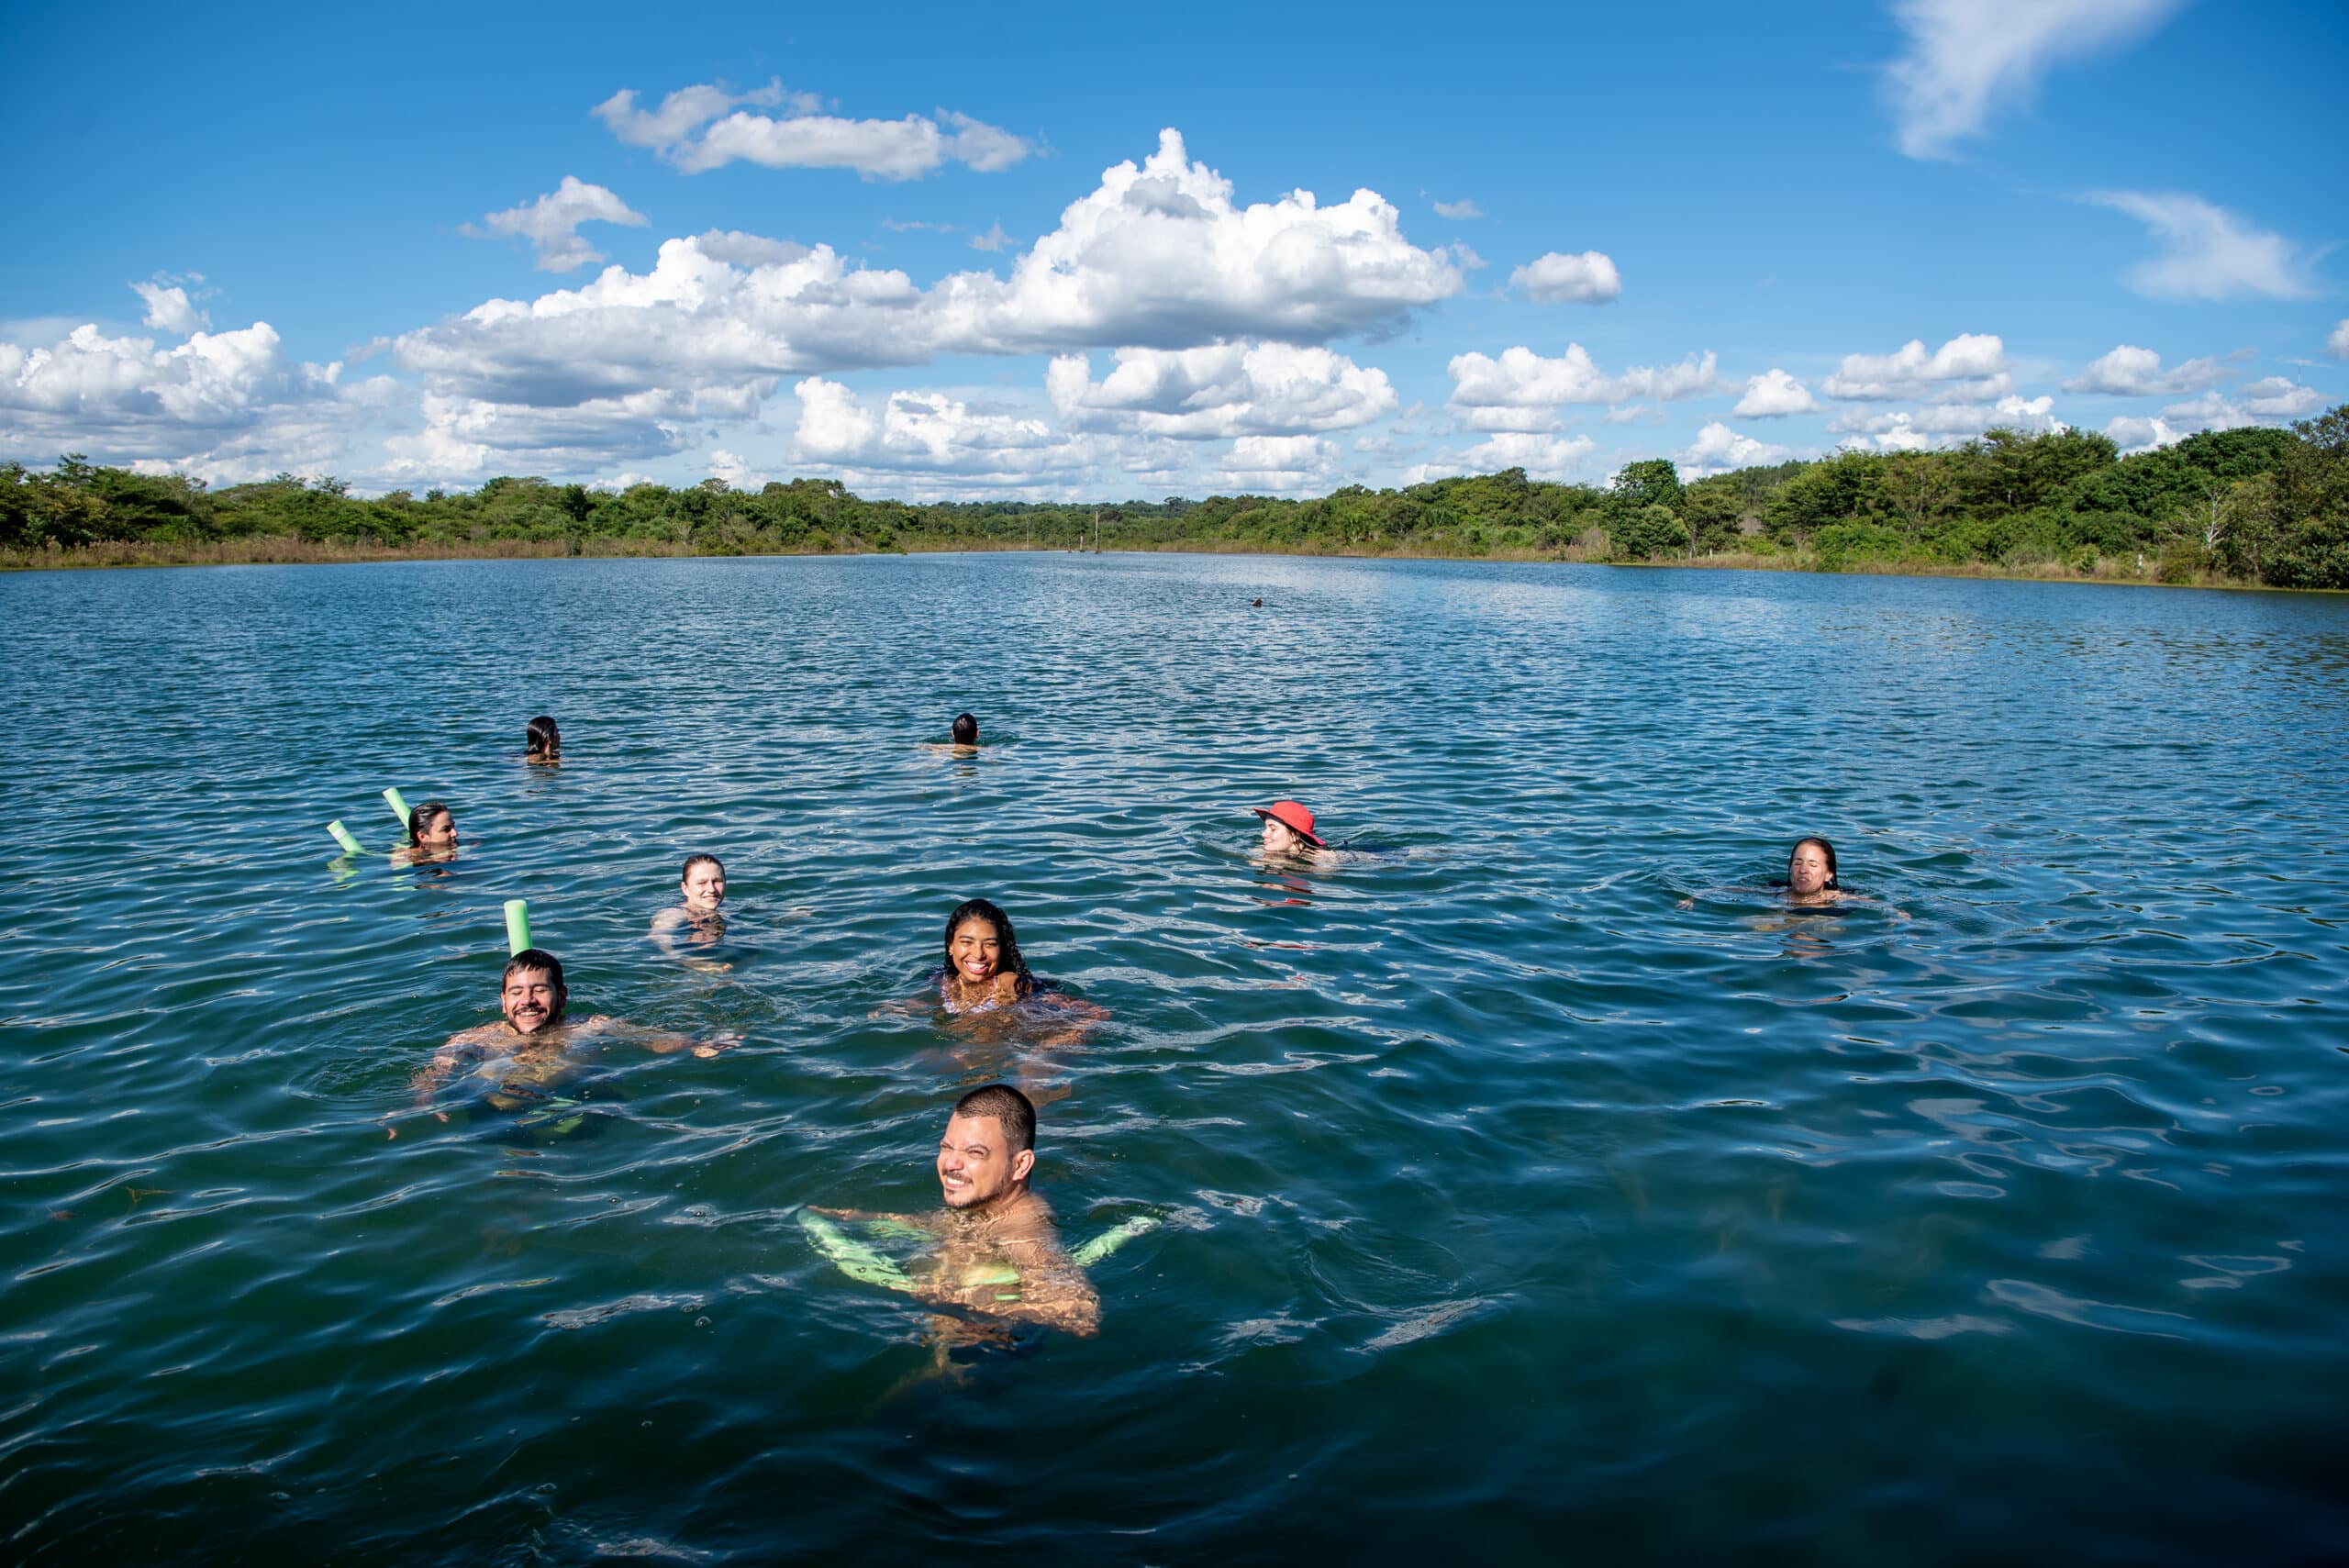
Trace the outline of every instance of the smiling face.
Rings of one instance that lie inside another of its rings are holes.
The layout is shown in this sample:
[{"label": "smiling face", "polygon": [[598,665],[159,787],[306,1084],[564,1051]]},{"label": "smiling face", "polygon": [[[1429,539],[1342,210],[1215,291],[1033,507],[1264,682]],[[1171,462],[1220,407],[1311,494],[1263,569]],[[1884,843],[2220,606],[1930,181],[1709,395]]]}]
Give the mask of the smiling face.
[{"label": "smiling face", "polygon": [[1828,853],[1824,846],[1816,840],[1806,840],[1797,846],[1789,861],[1787,876],[1790,891],[1797,896],[1813,895],[1824,890],[1833,874]]},{"label": "smiling face", "polygon": [[1292,854],[1301,852],[1309,847],[1298,834],[1276,818],[1267,816],[1262,819],[1261,846],[1266,854]]},{"label": "smiling face", "polygon": [[421,817],[417,824],[416,838],[417,847],[434,850],[452,848],[458,843],[451,813],[444,808]]},{"label": "smiling face", "polygon": [[500,1006],[507,1022],[518,1033],[528,1035],[551,1027],[560,1021],[567,992],[547,971],[523,968],[507,976],[503,983]]},{"label": "smiling face", "polygon": [[1002,1120],[995,1117],[957,1116],[951,1119],[940,1145],[936,1162],[943,1201],[950,1209],[965,1210],[996,1203],[1022,1190],[1035,1160],[1032,1149],[1010,1153]]},{"label": "smiling face", "polygon": [[696,913],[713,913],[724,901],[727,881],[722,866],[711,862],[698,862],[684,873],[681,884],[682,900],[686,908]]},{"label": "smiling face", "polygon": [[990,984],[997,973],[1002,959],[1002,938],[994,924],[982,916],[971,916],[957,926],[949,941],[947,954],[957,978],[968,985]]}]

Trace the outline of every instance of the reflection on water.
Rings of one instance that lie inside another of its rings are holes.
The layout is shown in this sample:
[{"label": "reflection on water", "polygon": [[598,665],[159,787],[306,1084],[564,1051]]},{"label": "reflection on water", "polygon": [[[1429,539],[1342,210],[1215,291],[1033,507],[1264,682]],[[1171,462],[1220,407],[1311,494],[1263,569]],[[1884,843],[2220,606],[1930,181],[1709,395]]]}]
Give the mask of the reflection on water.
[{"label": "reflection on water", "polygon": [[[1617,1559],[2316,1561],[2349,1555],[2349,1514],[2332,1500],[2348,1284],[2332,1219],[2340,1188],[2349,605],[2330,599],[1961,583],[1241,559],[1004,556],[837,561],[477,563],[28,575],[2,581],[6,1065],[0,1492],[26,1561],[350,1555],[433,1562],[923,1557],[993,1544],[1122,1562],[1454,1549],[1554,1554],[1565,1529]],[[953,1096],[1001,1078],[1042,1103],[1037,1185],[1073,1240],[1150,1215],[1161,1229],[1091,1264],[1098,1337],[1026,1330],[935,1375],[923,1304],[848,1276],[809,1245],[802,1208],[934,1209],[933,1152]],[[495,1018],[506,898],[567,965],[573,1010],[741,1045],[712,1060],[613,1044],[527,1104],[458,1095],[387,1141],[380,1122],[449,1036]],[[1008,910],[1030,964],[1105,1017],[942,1011],[926,990],[946,911],[977,895]],[[1893,906],[1793,912],[1761,890],[1810,832],[1835,840],[1844,884]],[[456,858],[394,869],[382,788],[450,802],[465,831]],[[1284,797],[1377,852],[1268,862],[1249,806]],[[652,938],[686,853],[725,860],[725,929]],[[561,769],[518,762],[514,727],[540,711],[562,723]],[[985,726],[975,756],[937,743],[964,708]]]}]

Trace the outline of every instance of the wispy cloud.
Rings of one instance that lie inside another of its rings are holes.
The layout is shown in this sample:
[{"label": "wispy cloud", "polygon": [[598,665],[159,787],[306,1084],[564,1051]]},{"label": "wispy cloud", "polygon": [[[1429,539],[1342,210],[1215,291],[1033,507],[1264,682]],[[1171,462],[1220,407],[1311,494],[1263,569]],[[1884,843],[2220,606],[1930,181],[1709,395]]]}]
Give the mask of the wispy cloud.
[{"label": "wispy cloud", "polygon": [[576,232],[580,225],[592,221],[642,228],[649,219],[631,209],[610,189],[566,175],[556,191],[513,208],[485,216],[481,225],[462,224],[459,231],[472,238],[521,238],[533,246],[535,268],[562,273],[606,258]]},{"label": "wispy cloud", "polygon": [[1949,158],[1956,142],[1981,133],[1994,110],[2027,98],[2053,64],[2124,45],[2154,30],[2181,6],[2183,0],[1902,0],[1892,8],[1895,20],[1908,36],[1908,50],[1887,67],[1887,93],[1898,119],[1899,149],[1912,158]]},{"label": "wispy cloud", "polygon": [[1434,212],[1444,218],[1453,220],[1477,218],[1485,216],[1475,201],[1470,198],[1464,198],[1456,202],[1432,201]]},{"label": "wispy cloud", "polygon": [[2188,193],[2089,192],[2083,200],[2131,215],[2147,225],[2165,253],[2127,270],[2122,280],[2135,292],[2152,298],[2176,300],[2221,300],[2252,295],[2291,300],[2309,298],[2315,293],[2305,257],[2297,247],[2278,234],[2256,228],[2239,216]]},{"label": "wispy cloud", "polygon": [[927,176],[947,162],[961,162],[981,172],[997,172],[1021,161],[1033,150],[1024,139],[961,113],[941,109],[932,117],[909,114],[896,119],[852,119],[821,112],[823,101],[812,95],[788,93],[772,81],[766,87],[738,95],[714,84],[696,84],[670,93],[654,110],[640,109],[634,89],[622,89],[593,110],[622,142],[649,148],[685,172],[701,172],[740,160],[773,168],[846,168],[867,179],[907,180]]}]

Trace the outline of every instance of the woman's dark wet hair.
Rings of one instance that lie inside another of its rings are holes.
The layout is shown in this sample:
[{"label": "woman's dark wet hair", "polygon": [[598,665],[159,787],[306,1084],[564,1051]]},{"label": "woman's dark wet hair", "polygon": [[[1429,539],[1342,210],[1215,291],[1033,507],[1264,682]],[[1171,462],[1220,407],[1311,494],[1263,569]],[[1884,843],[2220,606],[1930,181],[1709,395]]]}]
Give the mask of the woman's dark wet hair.
[{"label": "woman's dark wet hair", "polygon": [[722,878],[725,873],[723,863],[718,857],[706,853],[696,853],[686,858],[681,868],[680,876],[681,884],[691,876],[693,870],[698,865],[707,864],[717,869]]},{"label": "woman's dark wet hair", "polygon": [[975,745],[978,740],[978,724],[974,715],[966,711],[957,715],[952,722],[952,736],[953,743],[961,745]]},{"label": "woman's dark wet hair", "polygon": [[955,934],[961,926],[974,917],[985,920],[994,929],[999,941],[998,969],[1015,975],[1022,996],[1032,990],[1035,983],[1021,956],[1011,920],[1006,913],[985,898],[973,898],[958,906],[946,921],[942,943],[947,973],[953,973],[952,945]]},{"label": "woman's dark wet hair", "polygon": [[444,803],[438,800],[429,800],[412,807],[408,815],[407,823],[408,844],[411,848],[421,846],[420,828],[435,817],[449,813],[449,809]]},{"label": "woman's dark wet hair", "polygon": [[560,736],[557,723],[551,717],[541,715],[529,719],[526,731],[526,744],[529,754],[534,757],[554,758],[560,755]]},{"label": "woman's dark wet hair", "polygon": [[1793,858],[1807,845],[1817,845],[1823,853],[1827,866],[1827,877],[1823,885],[1827,889],[1841,891],[1837,879],[1837,856],[1833,846],[1825,839],[1814,836],[1801,839],[1789,851],[1787,876],[1787,880],[1790,884]]}]

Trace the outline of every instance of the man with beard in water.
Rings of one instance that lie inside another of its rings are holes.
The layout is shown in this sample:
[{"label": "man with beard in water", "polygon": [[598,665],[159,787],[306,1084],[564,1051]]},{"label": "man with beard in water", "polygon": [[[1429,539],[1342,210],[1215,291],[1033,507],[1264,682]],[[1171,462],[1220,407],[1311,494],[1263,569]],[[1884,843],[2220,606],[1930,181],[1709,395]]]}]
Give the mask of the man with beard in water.
[{"label": "man with beard in water", "polygon": [[429,1108],[438,1087],[462,1068],[495,1085],[484,1095],[484,1103],[502,1111],[524,1111],[554,1101],[553,1090],[577,1068],[573,1049],[601,1039],[632,1040],[662,1055],[689,1048],[697,1056],[713,1057],[736,1040],[728,1034],[700,1043],[683,1034],[645,1029],[598,1014],[578,1022],[564,1022],[567,994],[562,964],[551,953],[532,947],[514,955],[505,967],[500,994],[501,1020],[451,1035],[429,1066],[412,1077],[416,1108]]},{"label": "man with beard in water", "polygon": [[[820,1209],[814,1212],[836,1218],[911,1229],[936,1238],[940,1244],[929,1268],[903,1285],[921,1299],[977,1313],[981,1320],[942,1317],[933,1319],[934,1343],[941,1362],[957,1345],[1008,1342],[1008,1324],[1031,1324],[1089,1337],[1099,1330],[1099,1297],[1085,1273],[1062,1249],[1048,1205],[1029,1185],[1035,1161],[1035,1110],[1025,1094],[1000,1083],[966,1093],[954,1106],[935,1158],[944,1208],[934,1216],[907,1217]],[[867,1251],[830,1228],[809,1225],[812,1236],[845,1267]]]}]

